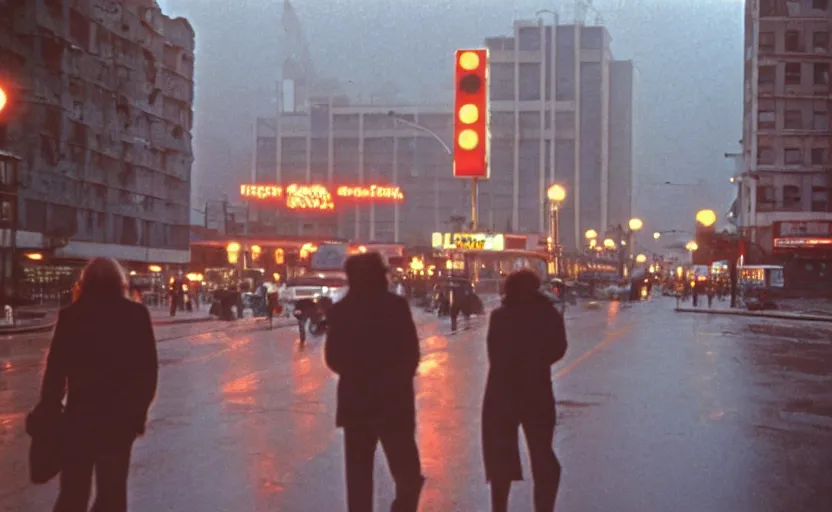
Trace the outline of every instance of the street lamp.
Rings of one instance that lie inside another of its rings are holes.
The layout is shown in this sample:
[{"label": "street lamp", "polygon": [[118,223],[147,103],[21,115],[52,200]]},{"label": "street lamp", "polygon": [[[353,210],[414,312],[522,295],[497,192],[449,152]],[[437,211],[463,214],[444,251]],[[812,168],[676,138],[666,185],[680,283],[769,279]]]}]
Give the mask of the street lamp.
[{"label": "street lamp", "polygon": [[637,218],[631,218],[628,223],[628,226],[630,230],[634,232],[636,231],[640,231],[643,227],[643,222],[641,219]]},{"label": "street lamp", "polygon": [[593,240],[598,238],[598,234],[596,230],[592,229],[590,229],[585,232],[585,238],[588,240]]},{"label": "street lamp", "polygon": [[660,231],[659,233],[658,231],[653,233],[653,238],[656,240],[658,240],[661,236],[662,235]]},{"label": "street lamp", "polygon": [[603,242],[604,247],[608,249],[613,249],[617,246],[612,238],[605,238]]},{"label": "street lamp", "polygon": [[645,254],[638,254],[636,257],[636,262],[639,263],[645,263],[647,260],[647,258]]},{"label": "street lamp", "polygon": [[564,187],[558,184],[553,184],[547,190],[547,197],[549,201],[550,209],[550,236],[553,242],[552,250],[553,250],[552,260],[553,264],[553,271],[555,275],[560,275],[560,256],[559,227],[559,210],[560,204],[566,199],[566,192]]},{"label": "street lamp", "polygon": [[686,244],[685,248],[689,251],[694,252],[698,250],[698,244],[694,241],[690,241]]},{"label": "street lamp", "polygon": [[697,212],[695,218],[697,223],[707,228],[712,226],[716,223],[717,217],[716,213],[710,209],[704,209]]}]

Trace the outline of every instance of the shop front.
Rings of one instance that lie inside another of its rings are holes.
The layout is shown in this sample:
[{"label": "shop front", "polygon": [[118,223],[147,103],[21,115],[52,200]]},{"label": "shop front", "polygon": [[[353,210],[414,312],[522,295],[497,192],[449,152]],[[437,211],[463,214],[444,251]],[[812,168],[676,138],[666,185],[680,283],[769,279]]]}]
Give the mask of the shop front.
[{"label": "shop front", "polygon": [[785,291],[803,296],[832,295],[832,221],[787,221],[774,223],[772,240],[774,260],[784,267]]}]

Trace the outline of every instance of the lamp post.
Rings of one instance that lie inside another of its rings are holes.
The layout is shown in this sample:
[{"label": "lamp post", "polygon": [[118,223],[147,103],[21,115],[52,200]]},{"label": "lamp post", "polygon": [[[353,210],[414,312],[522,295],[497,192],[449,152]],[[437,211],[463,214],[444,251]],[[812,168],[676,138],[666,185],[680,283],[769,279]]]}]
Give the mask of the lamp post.
[{"label": "lamp post", "polygon": [[550,236],[553,242],[552,248],[553,254],[552,253],[553,270],[555,275],[560,275],[561,271],[560,265],[561,255],[561,250],[559,238],[559,208],[562,202],[565,200],[566,194],[564,187],[558,184],[552,184],[547,191],[547,197],[549,201],[550,211]]}]

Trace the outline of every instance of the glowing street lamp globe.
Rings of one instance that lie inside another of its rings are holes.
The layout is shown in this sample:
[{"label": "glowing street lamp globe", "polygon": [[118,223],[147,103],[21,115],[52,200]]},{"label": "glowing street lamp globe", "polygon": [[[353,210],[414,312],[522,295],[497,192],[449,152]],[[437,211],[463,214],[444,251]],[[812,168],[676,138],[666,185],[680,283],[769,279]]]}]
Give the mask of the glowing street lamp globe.
[{"label": "glowing street lamp globe", "polygon": [[636,257],[636,262],[639,263],[645,263],[647,260],[647,258],[645,254],[638,254]]},{"label": "glowing street lamp globe", "polygon": [[598,239],[598,234],[596,230],[592,229],[590,229],[585,232],[585,238],[588,240]]},{"label": "glowing street lamp globe", "polygon": [[717,217],[716,213],[710,209],[704,209],[697,212],[695,218],[697,223],[707,228],[715,224]]},{"label": "glowing street lamp globe", "polygon": [[653,234],[653,238],[657,240],[661,237],[661,233],[659,232],[654,232]]},{"label": "glowing street lamp globe", "polygon": [[604,247],[605,247],[609,249],[615,248],[615,244],[614,240],[610,238],[606,238],[603,242]]},{"label": "glowing street lamp globe", "polygon": [[566,193],[565,189],[560,185],[556,184],[549,187],[547,191],[547,196],[549,200],[553,202],[558,203],[562,202],[566,197]]},{"label": "glowing street lamp globe", "polygon": [[643,222],[641,219],[637,218],[633,218],[629,220],[628,225],[630,230],[633,231],[638,231],[642,229],[643,227]]},{"label": "glowing street lamp globe", "polygon": [[691,252],[697,251],[698,249],[698,245],[695,241],[691,241],[686,244],[686,249]]}]

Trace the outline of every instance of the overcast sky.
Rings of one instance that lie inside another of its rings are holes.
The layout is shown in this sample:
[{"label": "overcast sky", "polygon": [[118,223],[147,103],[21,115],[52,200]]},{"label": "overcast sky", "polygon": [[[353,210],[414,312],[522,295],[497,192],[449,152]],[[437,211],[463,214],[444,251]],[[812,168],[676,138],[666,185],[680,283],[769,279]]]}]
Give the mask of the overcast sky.
[{"label": "overcast sky", "polygon": [[[642,122],[637,137],[635,212],[645,219],[648,229],[690,229],[693,210],[703,206],[725,212],[733,194],[728,181],[733,168],[723,153],[736,151],[741,137],[743,14],[743,0],[596,0],[595,4],[612,36],[614,57],[634,60],[640,73],[637,108]],[[449,57],[455,48],[481,45],[485,37],[511,33],[513,19],[533,19],[538,9],[552,9],[572,15],[571,2],[515,0],[293,0],[318,69],[354,85],[368,95],[376,83],[393,82],[409,100],[445,102],[451,100],[451,69]],[[224,192],[233,200],[238,182],[250,173],[253,117],[274,112],[274,92],[279,66],[278,42],[281,37],[282,0],[158,0],[166,14],[188,17],[197,33],[195,130],[194,207],[201,207],[205,200],[220,198]],[[705,197],[694,197],[690,188],[658,186],[663,182],[692,183],[700,180],[707,182]]]}]

